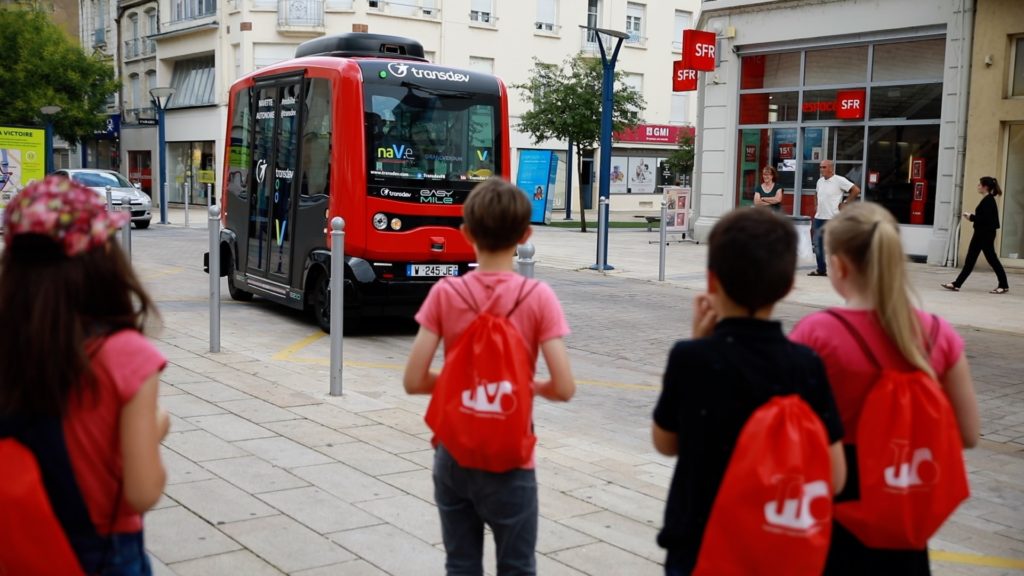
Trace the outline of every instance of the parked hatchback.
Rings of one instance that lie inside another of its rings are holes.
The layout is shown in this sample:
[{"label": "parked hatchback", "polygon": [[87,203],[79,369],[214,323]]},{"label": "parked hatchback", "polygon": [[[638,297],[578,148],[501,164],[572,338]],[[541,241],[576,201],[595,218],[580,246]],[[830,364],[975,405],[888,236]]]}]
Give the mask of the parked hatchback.
[{"label": "parked hatchback", "polygon": [[152,203],[149,196],[116,171],[101,169],[62,169],[54,172],[54,174],[66,177],[79,184],[88,187],[96,192],[106,201],[106,189],[109,185],[111,192],[111,203],[114,209],[119,209],[127,203],[131,208],[131,219],[137,228],[144,229],[150,226],[152,217],[151,213]]}]

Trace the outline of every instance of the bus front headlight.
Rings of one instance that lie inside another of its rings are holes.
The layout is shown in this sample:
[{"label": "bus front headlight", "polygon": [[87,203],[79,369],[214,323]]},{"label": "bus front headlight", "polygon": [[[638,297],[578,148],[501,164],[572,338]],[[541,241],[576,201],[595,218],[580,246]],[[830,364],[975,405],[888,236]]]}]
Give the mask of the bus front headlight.
[{"label": "bus front headlight", "polygon": [[388,220],[387,216],[383,213],[375,213],[372,218],[372,223],[375,229],[380,230],[385,230],[388,224]]}]

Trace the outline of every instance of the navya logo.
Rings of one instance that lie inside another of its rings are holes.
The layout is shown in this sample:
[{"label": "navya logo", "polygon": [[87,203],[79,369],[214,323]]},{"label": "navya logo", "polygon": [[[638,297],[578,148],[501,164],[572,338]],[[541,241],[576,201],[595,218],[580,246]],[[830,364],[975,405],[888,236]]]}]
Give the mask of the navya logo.
[{"label": "navya logo", "polygon": [[405,63],[390,63],[388,66],[388,71],[397,78],[404,78],[407,74],[411,72],[412,76],[418,79],[445,80],[455,82],[469,82],[470,78],[468,74],[448,70],[444,71],[438,70],[418,68]]},{"label": "navya logo", "polygon": [[421,189],[419,199],[420,203],[439,204],[450,205],[454,203],[453,193],[452,191],[444,190]]},{"label": "navya logo", "polygon": [[267,166],[267,163],[265,159],[261,159],[257,161],[256,170],[257,183],[263,183]]},{"label": "navya logo", "polygon": [[382,146],[377,148],[376,153],[378,159],[403,159],[410,160],[414,158],[414,152],[411,146],[393,144],[389,146]]}]

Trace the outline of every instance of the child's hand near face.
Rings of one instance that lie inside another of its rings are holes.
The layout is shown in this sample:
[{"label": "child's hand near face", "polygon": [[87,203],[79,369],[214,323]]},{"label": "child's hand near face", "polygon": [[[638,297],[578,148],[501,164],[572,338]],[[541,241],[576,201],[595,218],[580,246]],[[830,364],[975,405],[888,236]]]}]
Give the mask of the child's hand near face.
[{"label": "child's hand near face", "polygon": [[718,315],[713,306],[711,296],[705,293],[697,296],[694,300],[693,327],[692,334],[692,338],[696,339],[709,336],[712,332],[715,325],[718,321]]}]

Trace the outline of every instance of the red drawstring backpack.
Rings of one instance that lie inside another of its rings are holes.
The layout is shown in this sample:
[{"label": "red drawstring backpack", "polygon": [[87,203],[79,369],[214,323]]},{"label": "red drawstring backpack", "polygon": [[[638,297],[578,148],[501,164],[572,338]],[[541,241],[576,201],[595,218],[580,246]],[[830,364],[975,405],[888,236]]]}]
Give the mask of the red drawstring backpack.
[{"label": "red drawstring backpack", "polygon": [[505,472],[528,464],[536,441],[532,424],[532,413],[534,368],[525,341],[508,319],[538,283],[523,279],[514,304],[507,314],[499,315],[480,309],[468,287],[464,288],[469,298],[455,286],[463,286],[460,280],[448,280],[450,288],[478,315],[460,336],[446,357],[424,419],[434,433],[434,444],[441,443],[460,466],[494,472]]},{"label": "red drawstring backpack", "polygon": [[107,540],[98,535],[75,480],[59,419],[55,418],[36,422],[0,420],[0,542],[0,575],[63,576],[83,575],[83,570],[68,535],[74,535],[74,542],[95,547],[97,539]]},{"label": "red drawstring backpack", "polygon": [[774,397],[755,411],[742,428],[714,502],[704,534],[693,576],[745,576],[756,575],[819,576],[824,568],[831,534],[832,491],[830,458],[826,431],[819,418],[801,397],[795,394]]},{"label": "red drawstring backpack", "polygon": [[[951,405],[938,383],[921,371],[898,371],[883,367],[862,337],[847,319],[829,309],[829,314],[838,320],[854,338],[880,374],[865,400],[856,432],[856,457],[859,476],[859,500],[839,503],[836,507],[836,519],[868,547],[886,549],[925,549],[928,540],[969,494],[961,437]],[[933,317],[929,349],[937,336],[939,321]]]}]

